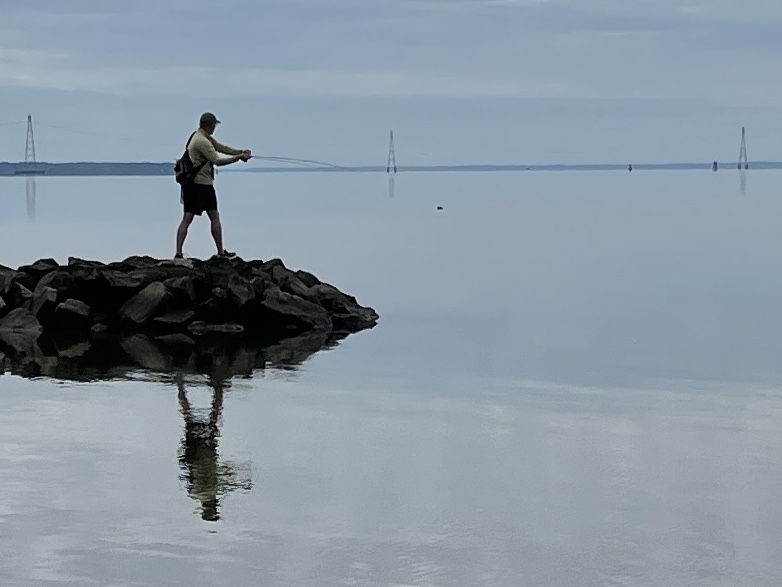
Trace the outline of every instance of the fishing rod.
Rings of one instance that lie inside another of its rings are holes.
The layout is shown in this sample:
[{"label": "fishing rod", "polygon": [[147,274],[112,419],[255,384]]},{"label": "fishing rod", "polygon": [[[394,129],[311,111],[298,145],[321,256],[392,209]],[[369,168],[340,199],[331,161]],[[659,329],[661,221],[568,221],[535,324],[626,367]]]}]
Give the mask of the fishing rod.
[{"label": "fishing rod", "polygon": [[301,165],[309,167],[316,166],[325,166],[346,171],[355,171],[352,169],[325,162],[315,160],[284,157],[272,156],[260,156],[254,155],[250,157],[254,159],[274,161]]}]

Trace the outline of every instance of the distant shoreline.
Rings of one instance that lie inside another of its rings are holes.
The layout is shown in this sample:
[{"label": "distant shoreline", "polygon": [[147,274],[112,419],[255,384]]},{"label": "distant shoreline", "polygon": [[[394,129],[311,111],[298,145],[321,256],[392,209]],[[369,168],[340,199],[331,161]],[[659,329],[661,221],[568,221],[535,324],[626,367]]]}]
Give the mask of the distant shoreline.
[{"label": "distant shoreline", "polygon": [[[173,175],[173,163],[131,162],[123,162],[21,163],[0,162],[0,177],[73,176],[160,176]],[[473,164],[471,165],[423,165],[397,166],[397,173],[414,172],[499,172],[550,171],[621,171],[628,172],[628,164],[548,164],[544,165],[506,164]],[[336,167],[315,165],[313,166],[267,167],[255,167],[223,170],[235,173],[344,173],[348,172],[369,173],[387,173],[386,166],[348,166]],[[688,163],[632,164],[632,171],[669,170],[699,170],[712,171],[713,163]],[[770,161],[749,162],[749,170],[782,169],[782,162]],[[737,162],[718,162],[718,170],[737,170]]]}]

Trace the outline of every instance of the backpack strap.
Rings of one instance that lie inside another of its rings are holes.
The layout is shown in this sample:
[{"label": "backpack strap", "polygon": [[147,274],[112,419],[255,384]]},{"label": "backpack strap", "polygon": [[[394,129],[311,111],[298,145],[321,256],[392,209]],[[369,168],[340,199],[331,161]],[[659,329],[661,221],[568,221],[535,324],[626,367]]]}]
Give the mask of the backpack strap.
[{"label": "backpack strap", "polygon": [[[194,174],[196,174],[200,172],[203,168],[209,162],[208,160],[204,160],[200,165],[196,166],[194,166]],[[197,131],[194,131],[190,136],[186,144],[185,150],[187,154],[187,150],[189,147],[189,145]]]}]

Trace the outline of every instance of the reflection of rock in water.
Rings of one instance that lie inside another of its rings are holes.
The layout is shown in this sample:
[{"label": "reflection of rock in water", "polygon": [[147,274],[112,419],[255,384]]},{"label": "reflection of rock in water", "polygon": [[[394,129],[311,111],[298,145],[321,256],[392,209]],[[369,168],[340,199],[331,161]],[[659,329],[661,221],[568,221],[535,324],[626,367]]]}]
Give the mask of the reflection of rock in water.
[{"label": "reflection of rock in water", "polygon": [[266,368],[295,369],[317,351],[334,347],[344,335],[312,332],[278,341],[270,341],[243,334],[210,334],[192,339],[182,335],[151,337],[140,333],[125,336],[96,334],[86,338],[63,335],[42,335],[36,340],[0,337],[0,365],[6,371],[25,377],[48,377],[60,380],[85,381],[146,378],[161,379],[160,375],[180,373],[191,374],[205,374],[215,380],[225,381],[237,376],[249,376]]}]

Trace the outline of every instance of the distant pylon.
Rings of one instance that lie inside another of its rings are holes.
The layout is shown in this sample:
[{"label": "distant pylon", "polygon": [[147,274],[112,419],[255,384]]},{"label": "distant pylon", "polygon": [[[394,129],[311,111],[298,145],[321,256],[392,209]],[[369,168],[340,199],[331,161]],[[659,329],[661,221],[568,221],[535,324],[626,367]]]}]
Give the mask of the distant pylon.
[{"label": "distant pylon", "polygon": [[746,128],[742,127],[741,132],[741,138],[740,151],[738,165],[738,170],[742,169],[742,163],[744,170],[748,169],[748,165],[746,147],[745,129]]},{"label": "distant pylon", "polygon": [[[36,156],[32,120],[32,116],[28,114],[27,121],[27,131],[25,153],[25,162],[34,169],[27,168],[27,172],[35,172]],[[28,221],[34,222],[36,213],[36,180],[34,175],[29,175],[26,179],[26,200]]]},{"label": "distant pylon", "polygon": [[25,162],[31,163],[35,163],[36,159],[34,137],[32,120],[32,116],[28,114],[27,121],[27,131],[25,153]]},{"label": "distant pylon", "polygon": [[390,173],[393,167],[393,173],[397,173],[397,167],[396,163],[394,146],[393,129],[390,132],[389,146],[388,155],[387,169],[387,173]]}]

